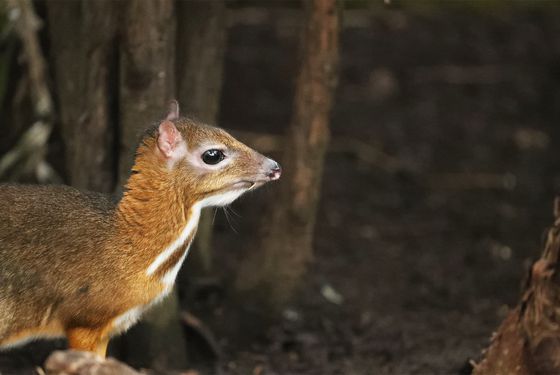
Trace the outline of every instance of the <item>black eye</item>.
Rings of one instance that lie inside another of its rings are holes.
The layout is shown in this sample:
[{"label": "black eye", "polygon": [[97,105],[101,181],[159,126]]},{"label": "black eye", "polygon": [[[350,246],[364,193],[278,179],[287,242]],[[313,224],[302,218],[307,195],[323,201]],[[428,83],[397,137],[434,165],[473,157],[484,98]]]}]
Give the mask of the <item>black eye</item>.
[{"label": "black eye", "polygon": [[211,165],[213,165],[217,164],[222,161],[225,157],[224,153],[222,151],[215,149],[211,149],[206,151],[202,154],[202,159],[204,163]]}]

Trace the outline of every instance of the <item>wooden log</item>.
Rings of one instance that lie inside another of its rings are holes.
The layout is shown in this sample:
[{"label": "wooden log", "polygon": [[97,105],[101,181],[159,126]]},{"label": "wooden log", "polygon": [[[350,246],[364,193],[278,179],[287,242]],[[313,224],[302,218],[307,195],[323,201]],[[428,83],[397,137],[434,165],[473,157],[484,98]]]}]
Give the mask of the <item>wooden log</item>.
[{"label": "wooden log", "polygon": [[473,374],[478,375],[509,375],[556,374],[560,373],[560,200],[556,198],[554,211],[555,219],[553,227],[549,229],[546,244],[541,258],[532,265],[525,290],[517,307],[511,311],[493,336],[490,346],[484,353],[482,361],[474,365]]},{"label": "wooden log", "polygon": [[142,373],[136,371],[130,367],[123,363],[111,358],[105,359],[98,356],[93,353],[68,350],[69,351],[55,351],[48,357],[45,363],[45,372],[39,370],[39,374],[44,373],[51,375],[93,375],[97,374],[112,375],[141,375]]}]

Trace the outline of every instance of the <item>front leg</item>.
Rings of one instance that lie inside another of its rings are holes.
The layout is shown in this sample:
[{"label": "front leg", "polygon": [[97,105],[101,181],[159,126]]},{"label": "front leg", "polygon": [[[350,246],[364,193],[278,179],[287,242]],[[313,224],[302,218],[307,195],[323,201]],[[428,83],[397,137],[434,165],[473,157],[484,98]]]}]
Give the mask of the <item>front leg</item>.
[{"label": "front leg", "polygon": [[66,334],[70,349],[81,351],[86,351],[95,353],[104,359],[106,355],[107,346],[109,341],[108,328],[108,327],[95,328],[85,327],[75,327],[66,329]]}]

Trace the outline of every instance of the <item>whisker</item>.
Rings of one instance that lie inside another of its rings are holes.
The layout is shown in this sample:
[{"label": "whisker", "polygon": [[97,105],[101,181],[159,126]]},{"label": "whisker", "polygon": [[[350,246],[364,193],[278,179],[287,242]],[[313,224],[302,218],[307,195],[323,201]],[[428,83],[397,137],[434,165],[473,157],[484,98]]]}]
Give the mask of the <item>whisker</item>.
[{"label": "whisker", "polygon": [[230,212],[234,214],[236,217],[241,218],[241,215],[237,212],[231,207],[228,207]]},{"label": "whisker", "polygon": [[233,225],[230,219],[230,217],[228,213],[227,207],[225,206],[223,206],[223,211],[225,215],[227,221],[230,227],[234,233],[239,234],[235,227]]},{"label": "whisker", "polygon": [[214,210],[212,221],[212,225],[214,225],[216,217],[216,216],[218,209],[219,208],[215,207]]}]

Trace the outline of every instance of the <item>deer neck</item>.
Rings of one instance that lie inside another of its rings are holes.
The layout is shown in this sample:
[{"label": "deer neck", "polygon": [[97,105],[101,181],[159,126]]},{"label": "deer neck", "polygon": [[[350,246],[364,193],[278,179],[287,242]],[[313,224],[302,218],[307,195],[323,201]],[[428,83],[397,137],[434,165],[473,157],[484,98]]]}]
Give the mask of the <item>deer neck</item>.
[{"label": "deer neck", "polygon": [[118,238],[126,244],[124,248],[130,251],[130,257],[135,259],[135,268],[149,277],[154,277],[166,284],[172,284],[182,263],[186,257],[190,245],[196,232],[200,215],[201,206],[189,198],[188,194],[161,170],[139,169],[139,173],[133,173],[128,182],[126,191],[116,210],[117,234]]}]

